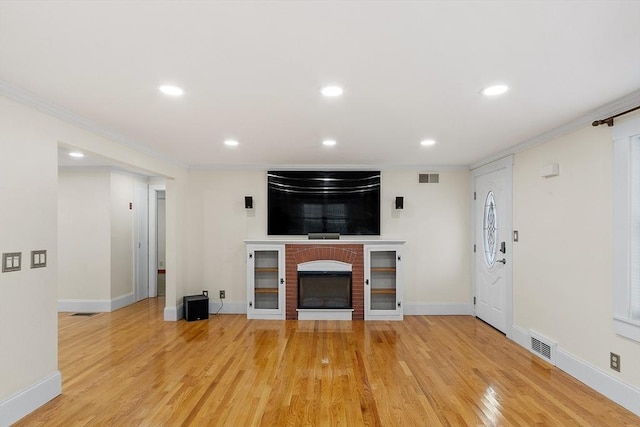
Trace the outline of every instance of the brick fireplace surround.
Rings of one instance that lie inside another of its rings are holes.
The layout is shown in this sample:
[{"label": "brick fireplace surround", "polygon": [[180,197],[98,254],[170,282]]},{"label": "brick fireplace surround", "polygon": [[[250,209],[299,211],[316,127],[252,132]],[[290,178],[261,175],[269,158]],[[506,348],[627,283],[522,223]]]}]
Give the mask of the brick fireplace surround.
[{"label": "brick fireplace surround", "polygon": [[353,320],[364,320],[364,248],[362,244],[323,244],[285,244],[286,277],[286,320],[297,320],[298,316],[297,308],[298,264],[313,261],[327,260],[344,262],[352,265],[352,292]]}]

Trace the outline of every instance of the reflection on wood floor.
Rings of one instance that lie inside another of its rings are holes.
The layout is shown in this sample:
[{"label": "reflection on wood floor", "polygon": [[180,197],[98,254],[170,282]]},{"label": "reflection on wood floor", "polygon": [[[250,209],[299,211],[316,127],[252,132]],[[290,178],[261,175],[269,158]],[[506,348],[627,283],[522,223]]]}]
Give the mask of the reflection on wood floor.
[{"label": "reflection on wood floor", "polygon": [[477,319],[466,316],[407,316],[403,322],[323,321],[248,321],[244,315],[220,315],[198,322],[163,322],[163,298],[145,300],[117,311],[88,317],[73,317],[66,313],[59,315],[59,364],[63,379],[63,394],[23,419],[16,425],[35,426],[178,426],[183,425],[260,426],[360,426],[489,426],[574,425],[607,426],[640,425],[638,417],[529,353]]}]

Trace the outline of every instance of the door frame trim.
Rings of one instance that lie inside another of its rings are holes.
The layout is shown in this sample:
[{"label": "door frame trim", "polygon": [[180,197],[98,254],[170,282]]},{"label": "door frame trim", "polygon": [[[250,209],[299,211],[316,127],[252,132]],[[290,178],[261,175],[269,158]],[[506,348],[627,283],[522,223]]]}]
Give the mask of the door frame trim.
[{"label": "door frame trim", "polygon": [[[500,170],[505,169],[507,173],[507,181],[505,184],[505,190],[510,196],[510,201],[511,205],[510,214],[502,220],[505,224],[505,228],[509,231],[509,236],[505,239],[507,252],[511,254],[509,261],[505,266],[505,274],[507,285],[505,291],[506,318],[505,331],[506,336],[512,339],[514,335],[513,322],[513,259],[514,261],[513,250],[513,170],[514,156],[510,155],[503,158],[477,168],[471,170],[471,189],[470,220],[471,233],[470,237],[471,241],[470,245],[471,257],[471,274],[473,298],[477,297],[477,292],[476,285],[477,281],[476,272],[476,253],[473,252],[473,244],[477,245],[477,251],[482,246],[480,242],[475,242],[476,230],[476,206],[477,200],[473,200],[473,195],[476,190],[476,179],[480,176]],[[473,305],[474,316],[475,315],[477,306]]]}]

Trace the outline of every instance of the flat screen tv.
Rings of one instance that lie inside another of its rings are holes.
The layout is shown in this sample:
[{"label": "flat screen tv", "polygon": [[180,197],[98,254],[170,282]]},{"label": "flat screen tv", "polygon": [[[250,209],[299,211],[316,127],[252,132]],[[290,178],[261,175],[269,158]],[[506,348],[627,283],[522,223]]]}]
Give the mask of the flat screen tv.
[{"label": "flat screen tv", "polygon": [[307,235],[311,233],[338,233],[342,235],[380,235],[380,171],[268,171],[268,235]]}]

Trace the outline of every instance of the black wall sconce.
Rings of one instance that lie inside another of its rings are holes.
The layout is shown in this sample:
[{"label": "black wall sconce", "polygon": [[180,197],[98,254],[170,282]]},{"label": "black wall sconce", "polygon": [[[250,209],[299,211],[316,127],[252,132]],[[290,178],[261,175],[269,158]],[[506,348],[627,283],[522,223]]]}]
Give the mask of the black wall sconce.
[{"label": "black wall sconce", "polygon": [[252,196],[245,196],[245,209],[253,209],[253,200]]},{"label": "black wall sconce", "polygon": [[404,198],[401,196],[397,196],[395,199],[395,209],[403,209],[404,202]]}]

